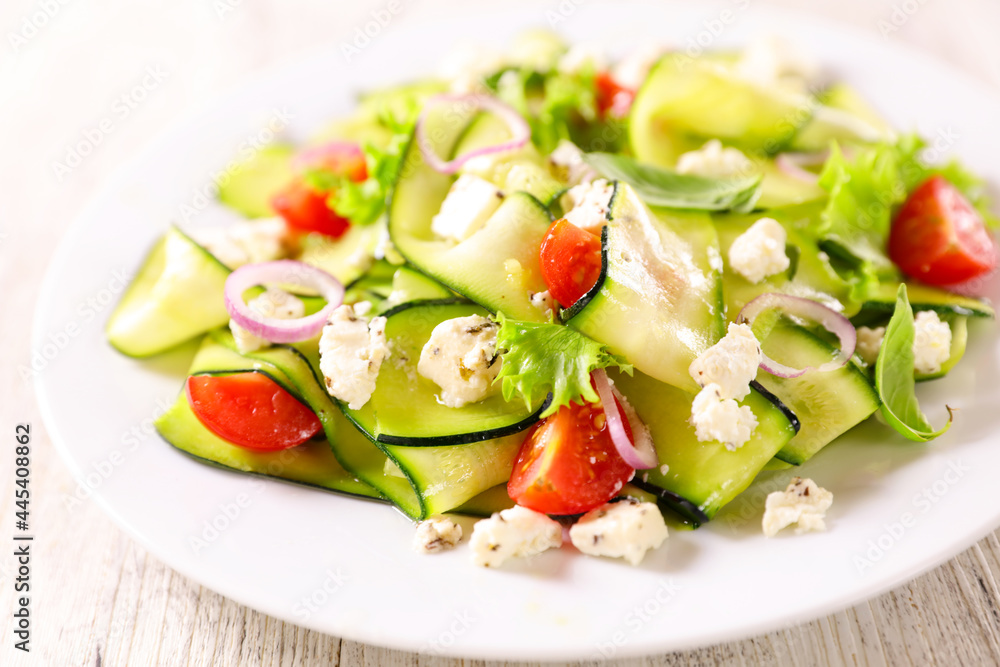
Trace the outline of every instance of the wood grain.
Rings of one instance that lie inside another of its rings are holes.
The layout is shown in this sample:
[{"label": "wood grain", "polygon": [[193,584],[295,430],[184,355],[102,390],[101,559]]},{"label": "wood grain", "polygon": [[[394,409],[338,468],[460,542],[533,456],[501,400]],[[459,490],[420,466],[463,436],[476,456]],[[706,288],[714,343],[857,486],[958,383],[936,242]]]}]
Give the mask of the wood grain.
[{"label": "wood grain", "polygon": [[[32,507],[35,529],[33,652],[28,656],[12,650],[10,616],[0,625],[0,665],[150,665],[183,666],[256,665],[428,666],[504,664],[440,659],[363,645],[303,629],[245,608],[189,581],[162,565],[121,532],[92,500],[69,506],[75,483],[46,436],[31,385],[15,370],[30,359],[29,326],[42,275],[57,237],[109,174],[166,125],[227,85],[245,79],[266,66],[348,35],[380,2],[328,3],[229,0],[230,12],[213,0],[92,1],[66,4],[18,50],[6,43],[0,61],[0,182],[4,183],[0,219],[0,291],[3,307],[0,335],[4,374],[0,375],[0,432],[11,432],[15,423],[30,422],[35,428]],[[995,532],[945,565],[885,595],[825,618],[751,639],[697,650],[617,663],[623,665],[1000,665],[1000,540]],[[911,43],[953,63],[995,86],[1000,85],[1000,55],[994,32],[1000,25],[1000,5],[992,0],[926,3],[889,39]],[[78,168],[60,180],[52,167],[148,65],[157,61],[170,70],[170,78],[112,132]],[[876,34],[897,3],[823,0],[808,4],[811,9]],[[0,7],[0,27],[16,33],[41,5],[29,0],[13,0]],[[0,464],[0,536],[12,534],[12,470],[7,460]],[[399,21],[427,18],[457,6],[445,0],[405,3]],[[0,559],[0,610],[13,609],[12,564],[6,555]],[[555,2],[539,4],[540,20]],[[462,11],[475,11],[474,3],[464,3]],[[533,4],[516,0],[507,6]]]}]

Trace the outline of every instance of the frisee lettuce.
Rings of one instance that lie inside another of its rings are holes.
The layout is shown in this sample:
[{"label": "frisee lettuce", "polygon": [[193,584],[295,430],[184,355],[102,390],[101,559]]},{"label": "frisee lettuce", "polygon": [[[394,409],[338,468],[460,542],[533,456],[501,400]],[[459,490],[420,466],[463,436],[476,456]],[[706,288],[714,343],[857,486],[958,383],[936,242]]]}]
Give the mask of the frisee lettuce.
[{"label": "frisee lettuce", "polygon": [[592,403],[600,400],[590,381],[590,373],[597,369],[615,367],[631,375],[633,367],[621,357],[610,353],[604,345],[564,325],[525,322],[508,319],[498,313],[499,328],[496,347],[502,354],[502,366],[496,381],[502,382],[503,397],[509,401],[515,394],[520,394],[529,408],[548,393],[552,393],[552,400],[542,414],[543,418],[553,414],[560,408],[582,399]]}]

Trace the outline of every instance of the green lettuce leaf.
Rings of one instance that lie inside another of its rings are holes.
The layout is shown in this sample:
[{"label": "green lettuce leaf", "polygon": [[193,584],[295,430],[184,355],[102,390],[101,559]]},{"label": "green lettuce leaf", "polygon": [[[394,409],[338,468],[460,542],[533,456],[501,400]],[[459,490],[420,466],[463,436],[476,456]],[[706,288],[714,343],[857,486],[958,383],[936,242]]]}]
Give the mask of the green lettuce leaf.
[{"label": "green lettuce leaf", "polygon": [[875,367],[875,382],[882,404],[882,413],[891,427],[909,440],[921,442],[931,440],[945,433],[952,425],[952,415],[950,407],[948,422],[940,429],[935,430],[930,424],[921,409],[915,393],[914,362],[915,358],[913,349],[915,334],[914,316],[908,299],[906,285],[902,284],[898,290],[896,307],[887,328]]},{"label": "green lettuce leaf", "polygon": [[613,366],[627,373],[632,374],[632,366],[621,357],[611,354],[605,346],[564,325],[515,321],[498,314],[499,329],[496,348],[501,351],[503,360],[497,380],[502,382],[502,394],[509,401],[516,393],[522,395],[528,408],[551,391],[552,401],[540,417],[546,417],[572,402],[599,402],[599,397],[590,382],[590,373],[594,370]]},{"label": "green lettuce leaf", "polygon": [[642,163],[624,155],[599,152],[585,153],[584,160],[605,178],[627,182],[646,204],[656,207],[712,211],[727,211],[746,212],[752,209],[761,191],[761,175],[717,179],[679,173]]}]

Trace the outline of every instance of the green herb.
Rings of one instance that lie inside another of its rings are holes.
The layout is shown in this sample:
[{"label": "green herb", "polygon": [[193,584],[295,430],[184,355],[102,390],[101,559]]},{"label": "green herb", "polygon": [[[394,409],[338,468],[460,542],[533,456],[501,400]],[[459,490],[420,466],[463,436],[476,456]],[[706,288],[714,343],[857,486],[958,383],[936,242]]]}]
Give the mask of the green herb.
[{"label": "green herb", "polygon": [[761,192],[760,186],[762,178],[759,174],[723,179],[716,179],[679,173],[640,163],[632,158],[617,154],[596,152],[585,154],[584,160],[604,177],[628,183],[645,203],[651,206],[669,208],[714,211],[732,210],[744,213],[752,209]]},{"label": "green herb", "polygon": [[498,313],[499,328],[496,348],[502,352],[502,365],[497,380],[501,381],[504,399],[509,400],[518,392],[529,407],[551,391],[553,399],[541,416],[545,417],[555,413],[559,408],[582,399],[588,402],[599,402],[599,397],[591,385],[590,373],[594,370],[613,366],[631,375],[632,367],[621,357],[611,354],[605,346],[564,325],[525,322],[510,320]]},{"label": "green herb", "polygon": [[952,410],[948,408],[949,420],[940,430],[934,430],[921,409],[915,393],[914,363],[915,357],[913,348],[915,335],[914,316],[908,300],[906,287],[904,283],[899,288],[895,310],[887,328],[875,367],[875,382],[882,404],[882,412],[888,422],[898,433],[911,440],[922,442],[936,438],[948,430],[952,422]]}]

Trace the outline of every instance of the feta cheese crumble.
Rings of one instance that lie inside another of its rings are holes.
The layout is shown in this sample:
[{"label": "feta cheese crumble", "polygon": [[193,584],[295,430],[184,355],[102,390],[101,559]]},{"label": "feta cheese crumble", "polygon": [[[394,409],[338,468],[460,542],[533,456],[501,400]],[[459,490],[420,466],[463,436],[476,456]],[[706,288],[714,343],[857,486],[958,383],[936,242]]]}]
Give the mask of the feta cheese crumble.
[{"label": "feta cheese crumble", "polygon": [[439,211],[431,221],[431,230],[440,237],[460,242],[470,237],[481,228],[500,205],[503,199],[503,192],[487,180],[471,174],[463,174],[453,183]]},{"label": "feta cheese crumble", "polygon": [[717,343],[706,350],[690,364],[689,371],[691,377],[702,387],[712,384],[718,385],[721,398],[741,400],[750,393],[749,383],[756,377],[762,358],[761,347],[749,325],[730,323],[727,334]]},{"label": "feta cheese crumble", "polygon": [[486,317],[477,315],[445,320],[435,327],[429,339],[422,349],[417,368],[419,374],[436,383],[441,389],[440,402],[449,407],[458,408],[484,399],[492,392],[494,380],[499,372],[500,362],[496,349],[498,324]]},{"label": "feta cheese crumble", "polygon": [[463,533],[462,527],[446,517],[432,517],[419,523],[413,541],[413,547],[416,552],[428,554],[437,553],[454,548],[461,540]]},{"label": "feta cheese crumble", "polygon": [[885,327],[870,328],[865,326],[857,327],[857,339],[856,352],[866,364],[875,365],[885,335],[886,329]]},{"label": "feta cheese crumble", "polygon": [[548,159],[550,171],[554,177],[571,185],[591,182],[598,174],[584,161],[582,151],[570,140],[562,139],[550,155]]},{"label": "feta cheese crumble", "polygon": [[940,372],[942,365],[951,357],[952,332],[949,324],[941,320],[936,312],[928,310],[918,312],[915,317],[915,336],[913,349],[915,357],[915,372],[922,374],[932,374]]},{"label": "feta cheese crumble", "polygon": [[[289,293],[277,288],[268,288],[267,290],[247,303],[248,308],[265,318],[282,319],[297,319],[303,317],[305,313],[305,306],[302,301]],[[229,324],[238,352],[245,354],[256,351],[271,344],[267,339],[255,336],[231,319]]]},{"label": "feta cheese crumble", "polygon": [[731,147],[724,147],[718,139],[712,139],[704,144],[700,149],[682,154],[679,158],[675,169],[679,173],[697,175],[712,178],[724,178],[748,174],[756,169],[754,163],[739,150]]},{"label": "feta cheese crumble", "polygon": [[762,522],[763,532],[768,537],[773,537],[785,527],[796,525],[795,533],[800,534],[807,531],[825,531],[825,515],[833,501],[833,494],[817,485],[813,480],[794,477],[784,492],[778,491],[770,493],[766,499],[765,511]]},{"label": "feta cheese crumble", "polygon": [[545,515],[520,506],[516,506],[492,515],[489,519],[481,520],[475,524],[470,542],[474,564],[486,567],[498,567],[511,557],[527,557],[539,554],[551,548],[559,548],[562,543],[562,526]]},{"label": "feta cheese crumble", "polygon": [[550,318],[555,311],[556,304],[549,291],[548,290],[540,292],[530,293],[529,298],[531,305]]},{"label": "feta cheese crumble", "polygon": [[627,499],[619,502],[606,504],[586,513],[569,530],[571,541],[578,550],[587,555],[623,558],[632,565],[638,565],[643,559],[647,551],[658,548],[668,538],[668,531],[661,513],[654,503],[640,502],[634,499]]},{"label": "feta cheese crumble", "polygon": [[607,216],[614,190],[614,186],[605,179],[599,179],[588,183],[583,183],[573,187],[566,193],[565,197],[569,204],[565,219],[576,226],[589,231],[598,230],[606,224]]},{"label": "feta cheese crumble", "polygon": [[695,428],[697,439],[702,442],[721,442],[729,451],[734,451],[744,445],[751,437],[758,423],[754,414],[748,406],[740,406],[734,399],[723,399],[719,385],[709,384],[698,393],[693,402],[690,422]]},{"label": "feta cheese crumble", "polygon": [[752,283],[759,283],[768,277],[786,271],[790,265],[790,261],[786,254],[787,233],[783,226],[774,219],[765,217],[760,219],[734,240],[729,250],[729,261],[731,268]]},{"label": "feta cheese crumble", "polygon": [[206,227],[191,231],[191,237],[228,268],[235,269],[246,264],[270,261],[284,257],[286,253],[287,226],[282,218],[240,221],[225,227]]},{"label": "feta cheese crumble", "polygon": [[343,305],[334,310],[323,330],[319,344],[320,366],[328,392],[336,398],[347,403],[350,409],[357,410],[367,403],[375,389],[376,381],[382,362],[390,354],[385,334],[386,318],[377,316],[369,321],[365,316],[372,305],[366,301],[354,306]]}]

